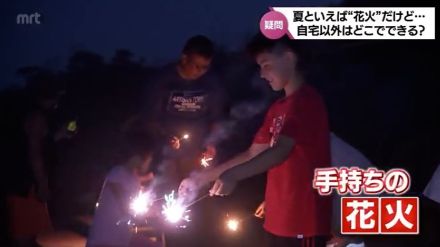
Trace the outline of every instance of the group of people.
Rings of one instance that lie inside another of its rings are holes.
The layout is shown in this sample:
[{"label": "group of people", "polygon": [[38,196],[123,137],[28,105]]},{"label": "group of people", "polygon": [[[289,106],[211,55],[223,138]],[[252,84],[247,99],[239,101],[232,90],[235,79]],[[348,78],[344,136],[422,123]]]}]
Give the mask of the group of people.
[{"label": "group of people", "polygon": [[[275,40],[268,39],[258,33],[248,45],[249,52],[259,67],[260,75],[274,91],[280,91],[284,94],[270,106],[260,127],[254,137],[251,145],[243,152],[223,162],[204,168],[200,164],[201,157],[215,159],[218,152],[218,143],[213,142],[211,137],[221,126],[220,122],[228,118],[228,103],[227,96],[218,79],[209,71],[215,52],[213,42],[206,37],[199,35],[190,38],[183,48],[179,61],[164,68],[152,80],[154,87],[146,93],[144,106],[140,107],[139,113],[124,124],[124,130],[145,134],[147,139],[133,145],[129,145],[122,151],[126,160],[125,164],[113,167],[107,175],[99,197],[87,241],[87,247],[130,246],[132,234],[127,228],[116,223],[129,215],[129,198],[139,192],[140,187],[155,187],[158,194],[178,188],[178,197],[190,201],[207,191],[211,196],[228,196],[241,180],[267,172],[265,199],[257,209],[256,216],[264,218],[267,246],[273,247],[294,246],[344,246],[351,242],[361,244],[362,240],[355,238],[348,239],[341,237],[334,219],[337,214],[332,208],[332,196],[319,196],[312,186],[315,168],[348,165],[364,167],[371,165],[368,159],[357,150],[332,133],[329,127],[327,112],[323,98],[305,79],[304,51],[300,43],[285,37]],[[49,137],[48,124],[41,111],[47,112],[55,107],[58,93],[40,98],[39,110],[30,114],[25,126],[30,164],[27,171],[29,179],[25,184],[35,184],[36,193],[42,201],[46,201],[49,195],[48,185],[50,176],[43,149],[50,146],[47,142],[52,142],[73,133],[63,131]],[[209,241],[209,219],[216,207],[206,201],[199,204],[199,217],[194,217],[194,231],[181,234],[169,233],[167,246],[206,246]],[[202,234],[208,242],[199,241]],[[196,234],[198,238],[182,236]]]},{"label": "group of people", "polygon": [[[249,43],[248,50],[260,68],[260,74],[274,91],[283,91],[283,97],[274,102],[270,107],[261,126],[255,135],[252,143],[247,150],[220,164],[202,169],[200,165],[200,157],[215,157],[217,143],[208,143],[209,137],[219,126],[220,121],[227,118],[227,105],[226,94],[214,76],[208,72],[214,53],[214,47],[211,41],[203,36],[195,36],[188,40],[183,49],[179,62],[166,67],[154,79],[156,88],[147,93],[146,109],[129,121],[132,126],[140,126],[157,146],[166,147],[160,150],[160,166],[158,171],[168,190],[178,187],[178,197],[190,201],[208,189],[211,196],[225,196],[231,194],[239,181],[267,171],[265,199],[256,212],[256,216],[265,218],[264,226],[268,246],[325,246],[332,234],[332,198],[319,195],[311,186],[315,168],[330,166],[334,163],[368,165],[369,161],[358,151],[330,132],[325,104],[318,92],[310,85],[306,83],[304,75],[303,51],[300,45],[286,37],[276,40],[270,40],[259,34]],[[117,225],[108,222],[122,216],[103,217],[101,212],[105,206],[106,195],[112,191],[115,198],[122,198],[114,183],[126,184],[127,190],[133,193],[133,189],[129,190],[128,176],[136,173],[138,178],[142,177],[132,162],[128,162],[130,169],[114,168],[108,175],[100,199],[88,240],[88,246],[127,246],[129,233],[123,237],[108,233],[118,230]],[[196,220],[190,225],[200,225],[197,239],[187,232],[174,236],[169,233],[167,245],[172,246],[206,246],[211,240],[205,231],[214,223],[209,221],[209,211],[216,210],[210,204],[201,207],[198,213],[204,220]],[[151,164],[151,152],[149,156],[138,156],[137,160],[139,165]],[[118,200],[113,207],[119,207],[119,212],[125,212],[128,205],[122,204],[128,200]],[[347,244],[347,241],[337,238],[332,241],[335,246]],[[206,236],[208,243],[200,240],[200,235]],[[356,242],[361,243],[360,239],[351,239]],[[137,185],[140,186],[141,180],[137,179]],[[182,234],[190,237],[182,239]],[[213,181],[212,188],[207,187]]]},{"label": "group of people", "polygon": [[[145,92],[145,101],[139,112],[127,120],[123,125],[123,130],[127,135],[129,140],[145,139],[128,146],[126,154],[126,165],[114,167],[108,174],[104,183],[98,202],[93,222],[88,237],[87,246],[93,247],[104,246],[129,246],[131,233],[128,228],[114,223],[129,215],[129,197],[135,195],[141,186],[154,187],[155,194],[162,195],[178,188],[180,181],[199,168],[201,157],[213,159],[217,152],[215,144],[207,140],[221,121],[227,117],[227,105],[226,94],[214,75],[208,72],[214,53],[214,45],[208,38],[198,35],[189,39],[184,46],[179,61],[166,66],[155,74],[148,85],[149,91]],[[170,230],[167,233],[167,246],[181,246],[187,244],[194,247],[186,236],[192,235]],[[203,216],[194,217],[190,227],[185,232],[193,230],[193,234],[200,233],[208,208],[203,206]],[[160,208],[154,208],[150,210],[148,217],[153,218],[160,214]],[[147,180],[141,179],[148,173]]]},{"label": "group of people", "polygon": [[[2,126],[2,137],[1,148],[4,164],[10,164],[1,180],[3,184],[0,195],[1,213],[5,220],[4,225],[6,229],[2,230],[1,240],[19,246],[30,246],[34,241],[34,233],[39,231],[52,229],[53,225],[48,216],[55,218],[60,214],[54,198],[59,189],[56,179],[56,169],[58,165],[57,148],[58,143],[71,138],[76,134],[76,124],[73,120],[62,123],[58,121],[57,108],[64,91],[55,78],[47,75],[38,75],[27,85],[26,98],[29,102],[23,103],[25,107],[15,106],[15,115],[9,115]],[[31,217],[36,217],[31,224],[22,214]]]}]

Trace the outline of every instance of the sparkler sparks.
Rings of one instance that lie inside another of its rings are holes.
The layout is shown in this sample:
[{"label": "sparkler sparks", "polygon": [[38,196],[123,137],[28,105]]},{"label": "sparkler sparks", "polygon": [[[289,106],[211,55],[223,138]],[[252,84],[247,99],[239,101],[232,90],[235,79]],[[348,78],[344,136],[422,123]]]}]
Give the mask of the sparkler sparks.
[{"label": "sparkler sparks", "polygon": [[226,225],[229,230],[234,232],[238,230],[239,226],[239,221],[236,219],[228,219],[226,223]]},{"label": "sparkler sparks", "polygon": [[134,215],[134,216],[143,214],[147,213],[149,209],[153,202],[151,197],[152,197],[150,192],[145,192],[139,191],[139,193],[132,201],[130,205],[130,209],[131,209]]},{"label": "sparkler sparks", "polygon": [[210,166],[209,161],[213,160],[213,158],[207,158],[203,157],[201,160],[201,166],[205,167],[205,168]]},{"label": "sparkler sparks", "polygon": [[186,139],[184,140],[189,139],[189,134],[184,134],[181,138],[182,139]]},{"label": "sparkler sparks", "polygon": [[163,207],[163,211],[162,212],[168,222],[173,223],[177,223],[183,220],[184,221],[188,222],[190,221],[188,213],[190,211],[185,209],[187,208],[182,204],[183,203],[175,198],[174,197],[174,191],[172,191],[169,195],[165,195],[165,204],[161,207]]}]

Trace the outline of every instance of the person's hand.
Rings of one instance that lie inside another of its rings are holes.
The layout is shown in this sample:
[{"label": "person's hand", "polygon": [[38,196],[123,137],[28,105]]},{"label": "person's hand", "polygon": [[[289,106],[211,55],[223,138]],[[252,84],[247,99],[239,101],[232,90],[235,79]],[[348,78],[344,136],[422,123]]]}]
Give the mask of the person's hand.
[{"label": "person's hand", "polygon": [[212,187],[209,192],[210,196],[225,196],[231,194],[235,187],[237,183],[236,181],[221,179],[223,178],[218,178],[215,183]]},{"label": "person's hand", "polygon": [[178,137],[174,136],[173,136],[170,141],[170,146],[175,150],[181,149],[180,148],[181,144],[180,143],[180,139]]},{"label": "person's hand", "polygon": [[255,212],[254,215],[255,217],[260,218],[262,218],[260,219],[264,218],[265,212],[265,201],[263,201],[258,207]]}]

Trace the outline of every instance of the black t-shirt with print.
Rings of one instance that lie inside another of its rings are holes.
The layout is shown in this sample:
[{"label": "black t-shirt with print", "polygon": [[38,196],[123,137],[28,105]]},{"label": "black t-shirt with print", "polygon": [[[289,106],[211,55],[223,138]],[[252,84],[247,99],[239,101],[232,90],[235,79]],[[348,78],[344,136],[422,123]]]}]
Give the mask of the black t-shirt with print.
[{"label": "black t-shirt with print", "polygon": [[226,96],[223,89],[213,75],[207,74],[196,80],[185,80],[179,75],[175,64],[164,68],[155,78],[153,90],[149,91],[150,111],[151,121],[157,121],[162,135],[182,137],[185,133],[190,135],[191,146],[201,148],[209,134],[211,128],[214,123],[224,118],[226,111]]}]

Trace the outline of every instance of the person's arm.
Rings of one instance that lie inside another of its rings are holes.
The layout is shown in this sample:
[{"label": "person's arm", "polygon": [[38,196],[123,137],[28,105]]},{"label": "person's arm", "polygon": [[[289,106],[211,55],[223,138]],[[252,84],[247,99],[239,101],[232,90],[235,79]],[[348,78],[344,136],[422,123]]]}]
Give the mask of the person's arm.
[{"label": "person's arm", "polygon": [[272,148],[267,149],[259,154],[255,157],[239,165],[236,165],[221,174],[220,179],[238,181],[265,172],[275,166],[283,162],[288,156],[294,146],[294,140],[290,137],[280,135],[277,142]]},{"label": "person's arm", "polygon": [[272,119],[271,114],[272,113],[268,112],[262,125],[259,129],[254,137],[253,143],[246,151],[241,153],[237,155],[233,158],[222,164],[215,167],[206,169],[199,173],[192,174],[189,178],[184,179],[181,183],[179,189],[179,194],[183,195],[190,194],[194,191],[196,191],[208,183],[215,180],[225,171],[240,164],[244,163],[250,160],[269,148],[271,139],[270,128],[269,130]]},{"label": "person's arm", "polygon": [[291,151],[294,147],[294,140],[291,138],[286,136],[280,135],[276,144],[271,148],[269,148],[259,154],[253,158],[241,164],[235,166],[227,170],[221,174],[219,178],[211,189],[210,192],[211,195],[225,195],[230,194],[235,187],[236,183],[239,181],[255,175],[263,173],[275,166],[283,162],[288,156]]},{"label": "person's arm", "polygon": [[205,169],[201,172],[192,174],[189,178],[184,179],[180,184],[179,189],[179,195],[182,196],[190,195],[194,191],[196,191],[210,182],[214,181],[225,171],[231,168],[250,160],[255,157],[269,148],[269,143],[262,144],[254,143],[245,151],[235,156],[235,157],[224,163],[215,167]]},{"label": "person's arm", "polygon": [[270,147],[268,143],[264,144],[260,144],[254,143],[245,151],[239,154],[233,158],[222,164],[212,169],[213,170],[213,174],[210,178],[210,182],[214,180],[220,176],[220,174],[224,173],[225,171],[251,160],[257,156],[261,153],[265,152]]},{"label": "person's arm", "polygon": [[[272,122],[271,125],[275,133],[279,135],[271,138],[276,141],[272,148],[267,150],[248,162],[224,172],[216,182],[211,191],[211,194],[218,195],[227,195],[232,191],[238,181],[264,172],[281,163],[288,158],[289,154],[293,152],[294,146],[298,146],[309,145],[310,140],[314,138],[317,131],[328,131],[326,122],[327,118],[324,105],[318,95],[311,93],[304,97],[300,96],[290,103],[283,106],[282,112],[278,112],[275,116],[271,117]],[[267,140],[267,135],[263,136],[267,131],[261,133],[262,139]],[[319,141],[326,141],[325,138]]]}]

